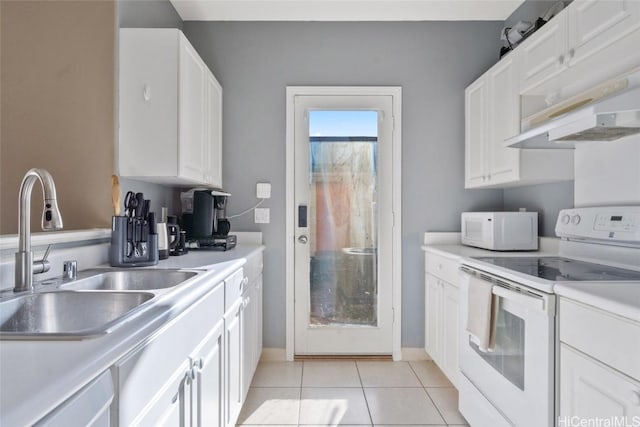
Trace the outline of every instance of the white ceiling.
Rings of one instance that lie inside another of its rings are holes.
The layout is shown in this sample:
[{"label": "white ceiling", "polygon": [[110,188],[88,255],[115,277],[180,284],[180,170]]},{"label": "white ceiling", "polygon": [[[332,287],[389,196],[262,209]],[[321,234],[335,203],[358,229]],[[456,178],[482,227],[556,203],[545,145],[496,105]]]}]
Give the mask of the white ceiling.
[{"label": "white ceiling", "polygon": [[525,0],[170,0],[182,19],[186,21],[470,21],[504,21]]}]

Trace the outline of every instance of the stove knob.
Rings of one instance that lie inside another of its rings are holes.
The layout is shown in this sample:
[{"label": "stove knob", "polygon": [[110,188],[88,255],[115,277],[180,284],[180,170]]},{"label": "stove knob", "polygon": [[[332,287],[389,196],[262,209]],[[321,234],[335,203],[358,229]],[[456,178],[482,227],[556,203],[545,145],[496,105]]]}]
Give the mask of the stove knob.
[{"label": "stove knob", "polygon": [[580,215],[576,215],[571,218],[571,223],[575,225],[578,225],[580,223],[581,219]]},{"label": "stove knob", "polygon": [[570,216],[568,214],[564,214],[561,218],[561,222],[564,224],[569,224],[570,220]]}]

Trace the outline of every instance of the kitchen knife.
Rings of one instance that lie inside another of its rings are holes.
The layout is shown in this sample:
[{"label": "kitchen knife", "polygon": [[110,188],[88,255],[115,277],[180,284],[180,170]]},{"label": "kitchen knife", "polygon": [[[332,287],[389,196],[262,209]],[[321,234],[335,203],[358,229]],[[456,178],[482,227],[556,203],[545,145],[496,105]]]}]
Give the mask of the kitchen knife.
[{"label": "kitchen knife", "polygon": [[121,191],[120,186],[119,179],[117,175],[111,175],[112,187],[112,201],[114,216],[120,216],[121,212]]},{"label": "kitchen knife", "polygon": [[136,193],[136,198],[135,217],[138,218],[143,218],[143,214],[145,202],[143,193]]}]

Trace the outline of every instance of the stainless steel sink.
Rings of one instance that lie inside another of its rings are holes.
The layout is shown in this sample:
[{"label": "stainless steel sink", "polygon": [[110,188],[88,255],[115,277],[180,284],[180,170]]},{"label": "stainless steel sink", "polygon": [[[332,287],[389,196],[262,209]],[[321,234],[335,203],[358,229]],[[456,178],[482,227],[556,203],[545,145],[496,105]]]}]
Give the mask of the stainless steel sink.
[{"label": "stainless steel sink", "polygon": [[154,297],[154,293],[138,292],[79,292],[55,291],[28,294],[0,302],[0,340],[32,339],[69,340],[88,338],[108,333],[124,320],[133,316],[144,303],[149,301]]},{"label": "stainless steel sink", "polygon": [[176,286],[198,274],[197,272],[190,271],[168,270],[157,270],[148,269],[144,270],[107,271],[95,274],[95,271],[88,271],[89,277],[81,278],[68,284],[61,285],[62,289],[88,290],[140,291],[155,290],[170,288]]}]

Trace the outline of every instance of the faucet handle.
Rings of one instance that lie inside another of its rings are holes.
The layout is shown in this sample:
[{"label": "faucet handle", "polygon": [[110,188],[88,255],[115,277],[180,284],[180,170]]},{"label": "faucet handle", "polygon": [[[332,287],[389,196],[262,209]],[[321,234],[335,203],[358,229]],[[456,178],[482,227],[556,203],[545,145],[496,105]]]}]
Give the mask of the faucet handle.
[{"label": "faucet handle", "polygon": [[74,260],[63,261],[63,279],[66,280],[75,280],[77,276],[77,262],[78,261]]},{"label": "faucet handle", "polygon": [[47,272],[50,270],[50,264],[47,258],[48,258],[51,249],[51,245],[48,245],[46,249],[42,259],[40,260],[33,261],[33,274],[39,274]]}]

